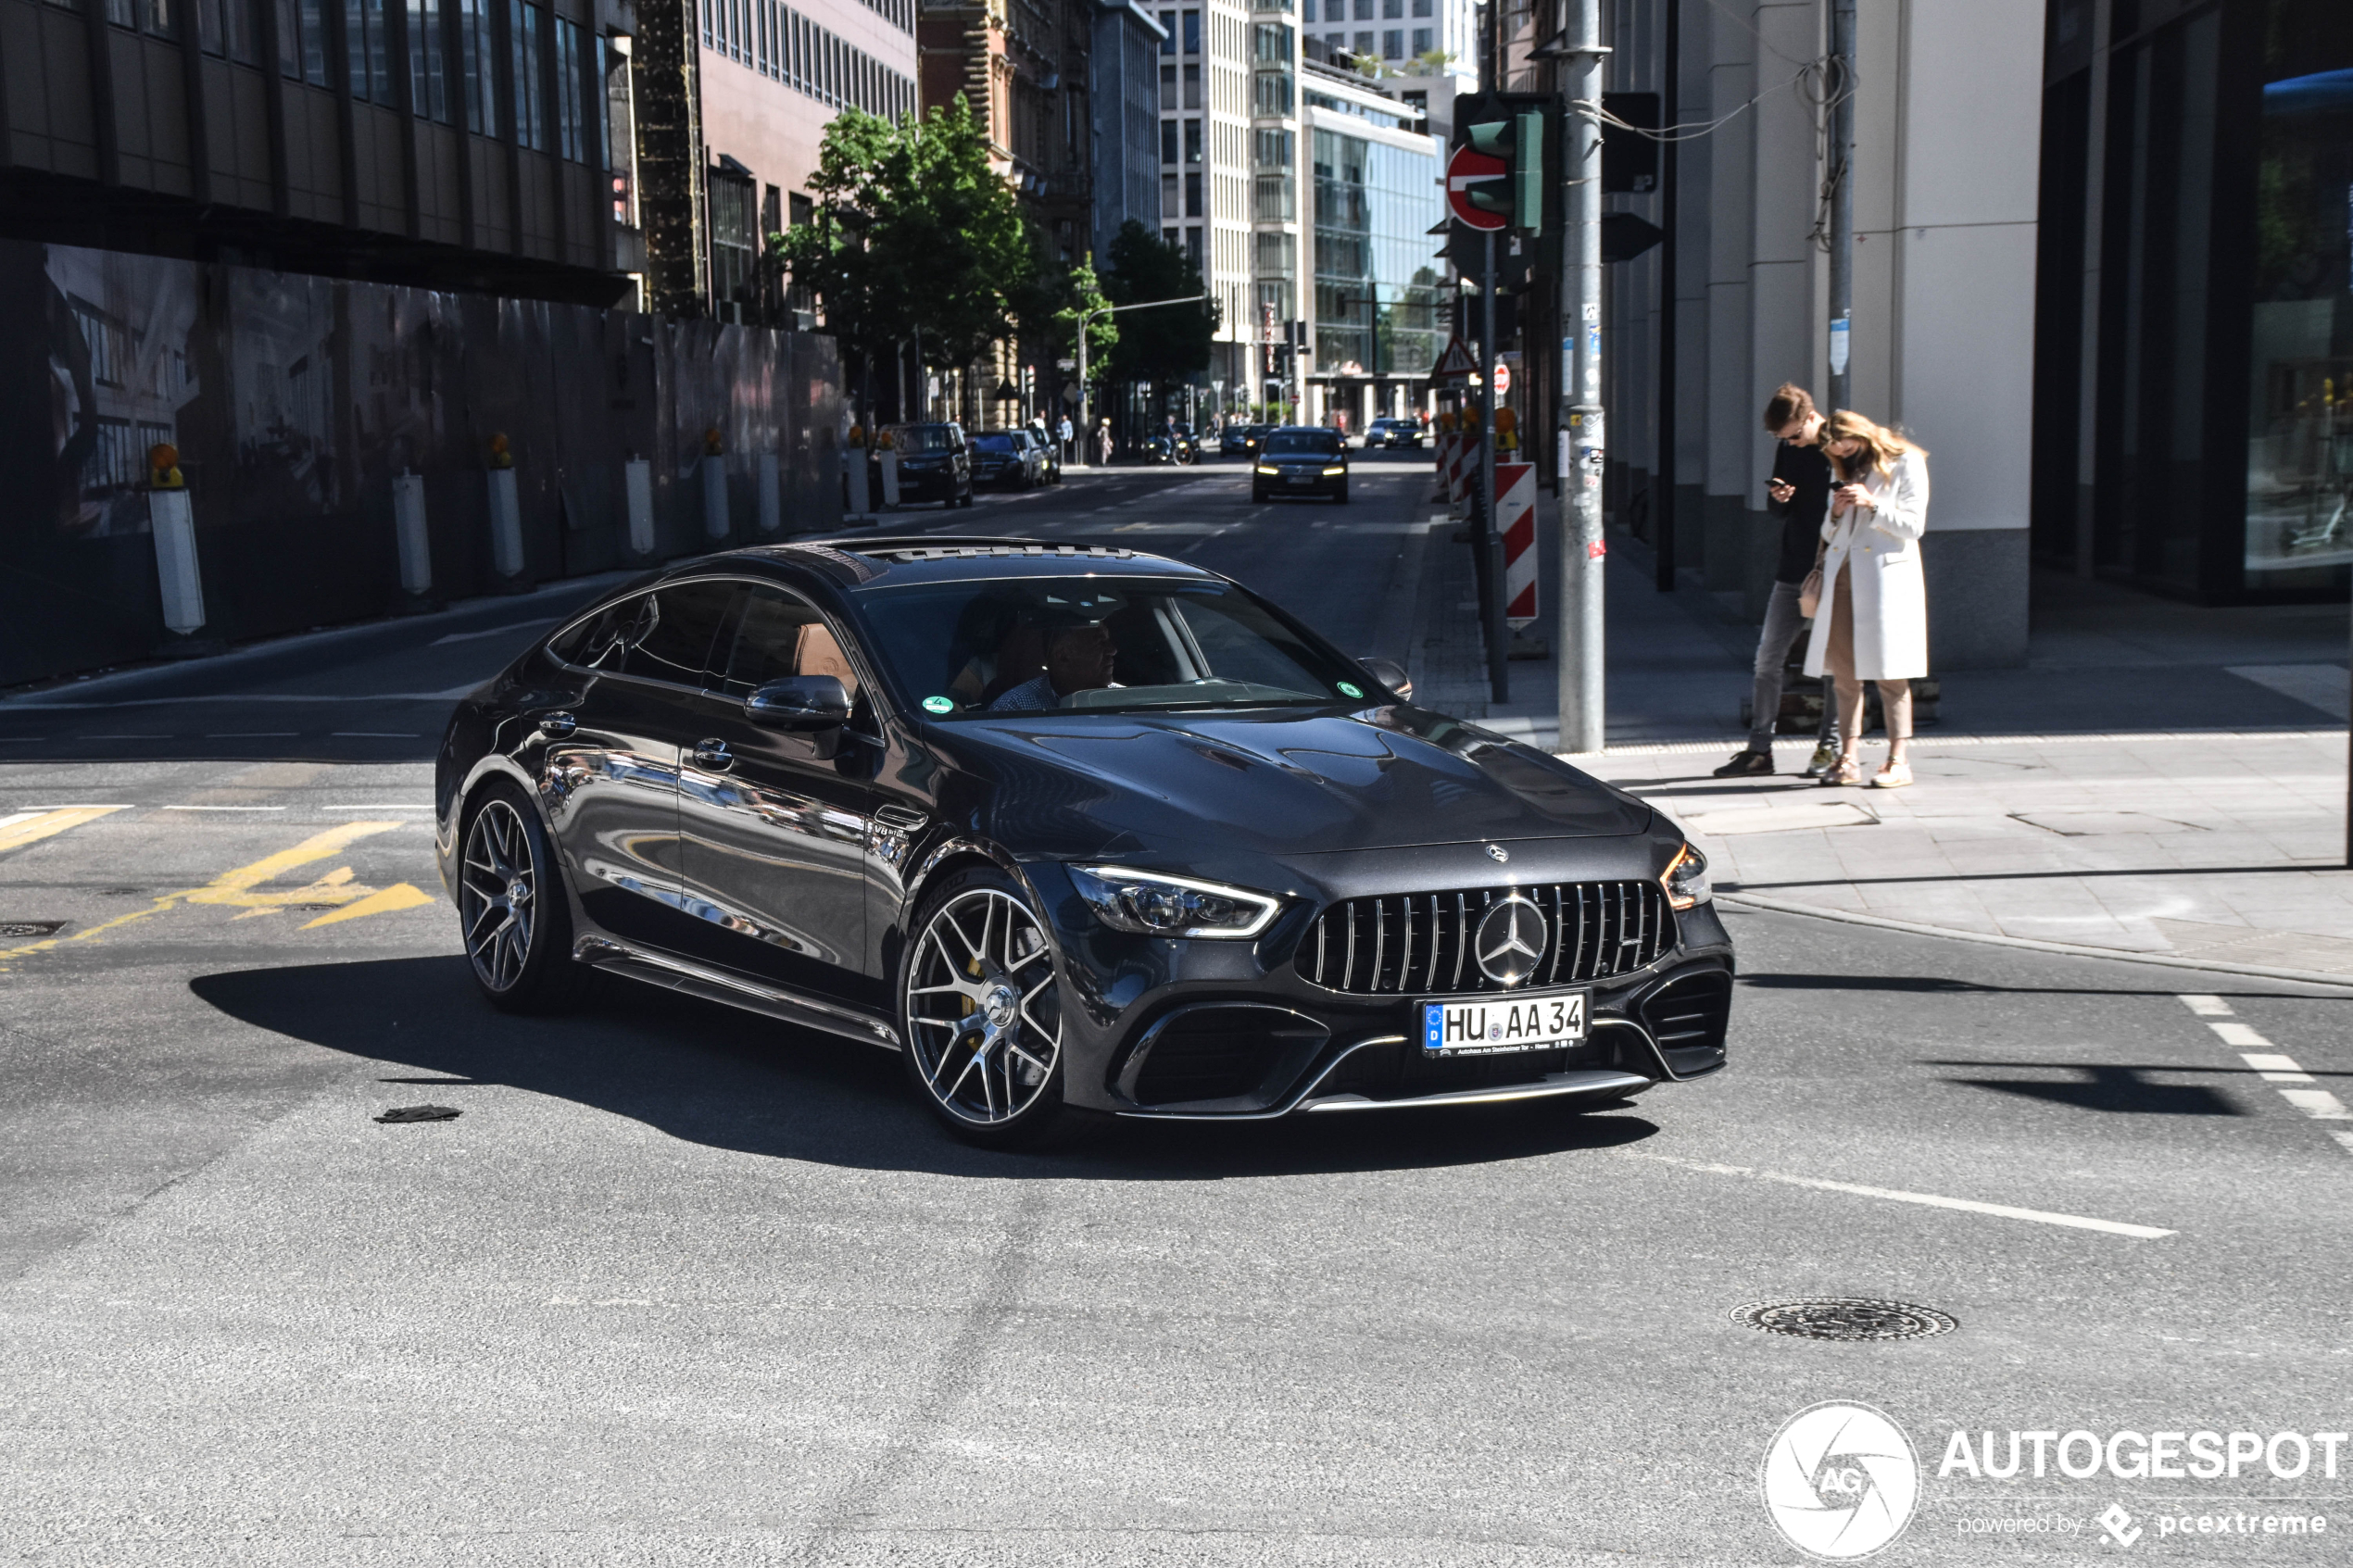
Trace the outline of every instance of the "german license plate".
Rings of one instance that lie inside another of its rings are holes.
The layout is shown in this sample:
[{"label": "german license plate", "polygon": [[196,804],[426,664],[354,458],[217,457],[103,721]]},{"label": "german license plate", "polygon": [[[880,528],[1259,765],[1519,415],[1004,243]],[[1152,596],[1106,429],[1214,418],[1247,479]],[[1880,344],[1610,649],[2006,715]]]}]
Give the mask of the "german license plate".
[{"label": "german license plate", "polygon": [[1287,483],[1303,485],[1313,483],[1313,479],[1308,476],[1294,475],[1287,477]]},{"label": "german license plate", "polygon": [[1422,1004],[1424,1050],[1430,1056],[1465,1056],[1549,1049],[1581,1042],[1588,1034],[1589,992],[1578,990],[1531,994],[1462,1001],[1427,1001]]}]

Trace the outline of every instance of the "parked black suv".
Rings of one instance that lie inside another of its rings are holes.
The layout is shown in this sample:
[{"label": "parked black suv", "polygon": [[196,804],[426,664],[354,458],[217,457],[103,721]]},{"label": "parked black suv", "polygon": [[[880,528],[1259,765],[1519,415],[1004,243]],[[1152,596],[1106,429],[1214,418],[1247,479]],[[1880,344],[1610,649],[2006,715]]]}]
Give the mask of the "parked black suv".
[{"label": "parked black suv", "polygon": [[887,433],[899,456],[900,501],[903,504],[936,501],[950,507],[973,505],[973,475],[970,445],[962,428],[952,422],[912,424],[891,427]]}]

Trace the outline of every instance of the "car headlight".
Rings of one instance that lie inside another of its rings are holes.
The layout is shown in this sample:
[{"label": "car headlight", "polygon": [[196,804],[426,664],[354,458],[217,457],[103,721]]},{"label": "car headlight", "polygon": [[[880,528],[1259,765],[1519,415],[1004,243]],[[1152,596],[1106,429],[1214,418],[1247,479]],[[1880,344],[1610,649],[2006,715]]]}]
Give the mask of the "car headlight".
[{"label": "car headlight", "polygon": [[1253,938],[1270,923],[1280,908],[1280,901],[1265,895],[1229,886],[1164,874],[1140,872],[1115,866],[1066,867],[1076,889],[1106,925],[1122,932],[1167,937]]},{"label": "car headlight", "polygon": [[1681,910],[1709,901],[1712,896],[1708,868],[1704,856],[1689,844],[1684,844],[1660,879],[1672,909]]},{"label": "car headlight", "polygon": [[1275,466],[1261,464],[1255,468],[1255,472],[1260,475],[1266,475],[1270,476],[1277,474],[1278,470]]},{"label": "car headlight", "polygon": [[1343,475],[1347,472],[1345,465],[1326,467],[1322,471],[1325,476],[1333,476]]}]

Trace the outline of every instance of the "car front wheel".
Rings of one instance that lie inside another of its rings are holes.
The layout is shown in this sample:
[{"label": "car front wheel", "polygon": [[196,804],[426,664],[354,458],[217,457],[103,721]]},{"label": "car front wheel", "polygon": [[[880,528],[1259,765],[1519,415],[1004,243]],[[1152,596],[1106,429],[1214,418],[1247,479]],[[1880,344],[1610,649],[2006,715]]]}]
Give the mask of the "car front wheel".
[{"label": "car front wheel", "polygon": [[992,866],[956,872],[925,901],[902,965],[900,1012],[904,1038],[903,1062],[920,1096],[952,1131],[973,1143],[998,1148],[1029,1147],[1052,1135],[1064,1122],[1061,1001],[1053,948],[1022,886]]},{"label": "car front wheel", "polygon": [[546,831],[521,789],[502,781],[491,786],[472,808],[461,834],[458,898],[462,940],[476,984],[492,1005],[514,1012],[556,1012],[578,999],[594,975],[571,957],[571,922],[561,879]]}]

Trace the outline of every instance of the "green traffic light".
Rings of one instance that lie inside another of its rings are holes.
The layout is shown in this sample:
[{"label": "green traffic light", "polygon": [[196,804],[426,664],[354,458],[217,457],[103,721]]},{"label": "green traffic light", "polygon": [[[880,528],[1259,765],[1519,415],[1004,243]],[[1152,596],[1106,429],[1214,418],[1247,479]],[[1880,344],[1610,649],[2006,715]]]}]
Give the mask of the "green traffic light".
[{"label": "green traffic light", "polygon": [[1470,204],[1479,209],[1506,215],[1512,226],[1532,234],[1541,232],[1543,204],[1543,115],[1530,111],[1502,120],[1467,125],[1466,137],[1472,149],[1506,163],[1504,174],[1468,187],[1466,194]]}]

